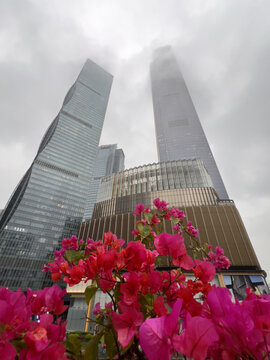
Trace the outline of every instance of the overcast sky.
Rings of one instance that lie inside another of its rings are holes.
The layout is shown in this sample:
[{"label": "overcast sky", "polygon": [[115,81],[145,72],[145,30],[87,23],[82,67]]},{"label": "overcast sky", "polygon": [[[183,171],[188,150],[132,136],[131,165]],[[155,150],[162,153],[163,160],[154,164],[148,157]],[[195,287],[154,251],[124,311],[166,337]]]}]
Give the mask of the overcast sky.
[{"label": "overcast sky", "polygon": [[45,131],[58,112],[67,91],[76,78],[86,58],[90,58],[114,75],[114,80],[100,144],[117,143],[126,153],[126,168],[157,161],[149,72],[152,50],[158,46],[171,44],[179,61],[181,69],[230,197],[234,200],[242,216],[262,267],[270,274],[270,241],[267,227],[270,220],[270,172],[269,168],[270,158],[270,70],[270,2],[257,0],[203,0],[199,1],[163,0],[52,0],[48,1],[2,0],[0,6],[0,170],[1,177],[0,196],[0,209],[4,207],[18,182],[32,162]]}]

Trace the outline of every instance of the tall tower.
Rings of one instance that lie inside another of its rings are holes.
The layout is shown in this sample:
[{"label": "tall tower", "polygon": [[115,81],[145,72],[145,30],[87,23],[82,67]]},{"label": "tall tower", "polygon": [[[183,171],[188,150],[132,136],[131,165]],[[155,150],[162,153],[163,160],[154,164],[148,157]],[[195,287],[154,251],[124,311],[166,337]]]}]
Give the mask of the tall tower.
[{"label": "tall tower", "polygon": [[25,291],[28,287],[35,289],[50,285],[50,281],[46,275],[41,272],[44,263],[49,260],[62,237],[76,233],[78,224],[82,219],[86,203],[86,197],[92,175],[102,128],[112,83],[112,75],[90,60],[87,60],[77,79],[65,97],[61,110],[49,127],[42,140],[35,159],[15,190],[5,208],[0,219],[0,285],[15,289],[20,288]]},{"label": "tall tower", "polygon": [[99,146],[99,148],[96,159],[94,168],[93,177],[90,184],[90,188],[88,196],[85,210],[84,215],[84,219],[90,219],[92,216],[93,209],[96,202],[99,189],[100,179],[104,177],[120,171],[124,170],[124,162],[125,158],[124,153],[122,149],[117,149],[117,144],[112,144],[106,145]]},{"label": "tall tower", "polygon": [[198,158],[202,159],[211,177],[215,189],[221,199],[228,199],[228,195],[218,169],[202,127],[191,98],[180,70],[176,59],[170,46],[166,46],[158,49],[154,52],[154,58],[150,68],[152,88],[153,103],[155,123],[158,158],[160,162],[171,160]]}]

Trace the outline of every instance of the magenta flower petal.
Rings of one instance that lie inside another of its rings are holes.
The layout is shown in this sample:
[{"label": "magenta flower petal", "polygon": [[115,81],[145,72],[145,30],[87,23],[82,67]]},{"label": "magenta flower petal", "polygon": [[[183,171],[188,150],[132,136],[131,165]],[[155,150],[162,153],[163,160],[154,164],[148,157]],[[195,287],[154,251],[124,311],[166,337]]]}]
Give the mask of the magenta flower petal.
[{"label": "magenta flower petal", "polygon": [[141,326],[139,330],[139,334],[140,344],[148,360],[169,360],[171,352],[171,344],[168,338],[164,335],[165,321],[165,316],[159,318],[149,319],[144,322]]},{"label": "magenta flower petal", "polygon": [[163,316],[159,318],[155,318],[146,320],[141,326],[139,330],[139,334],[140,344],[144,352],[149,360],[169,360],[174,348],[173,341],[174,336],[178,331],[178,321],[181,308],[182,304],[182,300],[178,299],[173,307],[172,313],[167,316]]},{"label": "magenta flower petal", "polygon": [[231,301],[231,295],[230,291],[226,288],[223,288],[213,287],[211,291],[208,293],[207,298],[207,303],[211,311],[212,317],[216,319],[219,319],[224,317],[230,314],[233,307],[233,305]]},{"label": "magenta flower petal", "polygon": [[168,315],[165,320],[165,328],[164,330],[166,335],[170,337],[171,336],[175,333],[178,323],[178,321],[182,305],[183,300],[182,299],[178,299],[175,303],[172,310],[171,314]]},{"label": "magenta flower petal", "polygon": [[205,318],[198,317],[194,317],[188,319],[185,330],[180,337],[179,349],[176,349],[182,353],[186,356],[194,359],[195,360],[203,360],[206,358],[208,349],[211,344],[219,339],[219,337],[212,322]]},{"label": "magenta flower petal", "polygon": [[14,360],[16,356],[17,352],[13,345],[8,342],[0,342],[0,350],[1,358],[7,360]]},{"label": "magenta flower petal", "polygon": [[131,309],[128,313],[120,314],[118,314],[114,312],[112,312],[112,320],[114,328],[116,331],[118,335],[118,340],[122,347],[124,348],[128,345],[132,338],[136,333],[137,329],[137,326],[141,325],[143,321],[143,315],[139,312],[134,309]]},{"label": "magenta flower petal", "polygon": [[180,258],[174,259],[173,258],[173,263],[176,267],[177,266],[181,267],[186,270],[190,270],[194,267],[194,263],[192,259],[189,255],[185,254],[184,255],[179,257]]},{"label": "magenta flower petal", "polygon": [[214,279],[215,273],[215,268],[213,264],[207,261],[202,261],[195,259],[194,261],[196,265],[196,266],[193,270],[193,272],[196,278],[199,278],[202,282],[207,283],[205,282],[210,282]]},{"label": "magenta flower petal", "polygon": [[157,296],[155,300],[153,305],[153,309],[157,316],[164,316],[168,314],[168,312],[165,306],[164,300],[163,296]]}]

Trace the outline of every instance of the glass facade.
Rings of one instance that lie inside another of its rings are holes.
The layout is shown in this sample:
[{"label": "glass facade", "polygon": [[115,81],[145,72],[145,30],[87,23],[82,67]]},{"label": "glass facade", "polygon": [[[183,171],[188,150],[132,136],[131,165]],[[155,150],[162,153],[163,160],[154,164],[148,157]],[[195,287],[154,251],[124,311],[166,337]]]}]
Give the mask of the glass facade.
[{"label": "glass facade", "polygon": [[218,198],[214,188],[205,187],[203,188],[191,188],[167,190],[154,191],[128,195],[114,198],[100,202],[97,202],[94,207],[92,218],[95,219],[109,215],[120,214],[128,212],[133,212],[137,204],[142,203],[147,207],[154,209],[153,200],[159,198],[169,203],[171,207],[193,206],[204,205],[214,205],[218,204]]},{"label": "glass facade", "polygon": [[96,203],[98,191],[99,189],[100,179],[113,173],[124,170],[124,163],[125,157],[122,149],[117,149],[117,144],[107,145],[100,146],[98,152],[95,163],[93,177],[91,181],[90,186],[87,202],[84,214],[84,219],[91,219],[94,205]]},{"label": "glass facade", "polygon": [[50,126],[42,140],[36,156],[31,166],[15,190],[2,214],[0,221],[0,285],[15,289],[20,288],[25,291],[28,287],[35,289],[50,285],[49,277],[41,271],[43,266],[52,256],[62,237],[76,233],[77,228],[82,219],[86,203],[86,196],[92,176],[100,137],[112,82],[112,75],[90,60],[87,60],[76,81],[67,94],[60,112]]},{"label": "glass facade", "polygon": [[255,294],[260,295],[269,293],[269,290],[264,278],[264,277],[257,273],[251,274],[237,274],[231,273],[233,274],[223,275],[224,285],[229,289],[232,295],[233,299],[242,300],[246,299],[246,288],[250,287]]},{"label": "glass facade", "polygon": [[156,50],[154,54],[154,58],[150,68],[151,76],[153,104],[154,112],[158,157],[160,162],[171,160],[175,160],[189,158],[201,158],[211,177],[215,189],[221,199],[228,199],[228,195],[216,164],[196,111],[175,57],[170,46],[166,46]]},{"label": "glass facade", "polygon": [[99,192],[98,193],[97,202],[99,202],[113,198],[123,197],[128,195],[167,190],[204,187],[212,187],[213,185],[210,177],[203,163],[200,159],[187,160],[169,161],[161,163],[154,163],[133,168],[105,177],[100,180]]}]

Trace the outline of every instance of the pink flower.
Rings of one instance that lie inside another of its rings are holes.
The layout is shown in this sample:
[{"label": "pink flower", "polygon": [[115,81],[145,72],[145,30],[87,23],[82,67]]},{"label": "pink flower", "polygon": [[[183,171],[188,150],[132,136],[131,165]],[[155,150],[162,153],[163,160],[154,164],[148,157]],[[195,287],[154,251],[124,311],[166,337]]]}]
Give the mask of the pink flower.
[{"label": "pink flower", "polygon": [[125,241],[122,239],[116,239],[112,244],[112,248],[116,250],[118,250],[124,245]]},{"label": "pink flower", "polygon": [[154,214],[151,220],[150,224],[155,224],[160,223],[160,219]]},{"label": "pink flower", "polygon": [[154,271],[149,274],[149,280],[148,278],[150,290],[151,293],[156,294],[160,289],[162,285],[162,276],[158,271]]},{"label": "pink flower", "polygon": [[66,262],[65,258],[61,255],[55,257],[55,261],[48,264],[48,266],[46,265],[44,265],[42,272],[46,272],[49,271],[51,275],[51,277],[53,281],[57,281],[61,279],[61,275],[67,273],[68,265],[67,260]]},{"label": "pink flower", "polygon": [[215,268],[213,264],[211,263],[210,262],[197,260],[195,259],[194,261],[197,266],[194,268],[192,270],[196,278],[200,279],[202,282],[207,283],[205,282],[210,282],[214,279],[215,273]]},{"label": "pink flower", "polygon": [[62,241],[62,249],[67,250],[67,249],[78,250],[78,246],[77,237],[72,235],[70,239],[65,239],[65,237]]},{"label": "pink flower", "polygon": [[187,232],[189,232],[192,236],[197,237],[199,236],[199,231],[193,227],[192,222],[190,221],[187,222],[187,226],[186,228]]},{"label": "pink flower", "polygon": [[182,300],[178,299],[175,303],[172,311],[170,315],[157,318],[147,319],[141,326],[139,330],[139,336],[140,344],[148,360],[169,360],[172,354],[174,349],[178,348],[178,344],[179,338],[178,334],[179,330],[179,326],[178,321],[182,304]]},{"label": "pink flower", "polygon": [[139,230],[137,229],[135,229],[131,232],[135,237],[139,235]]},{"label": "pink flower", "polygon": [[154,301],[153,308],[153,309],[157,316],[164,316],[168,314],[168,312],[165,306],[164,300],[163,296],[157,296]]},{"label": "pink flower", "polygon": [[220,246],[216,246],[215,248],[215,252],[217,256],[221,256],[224,255],[224,251]]},{"label": "pink flower", "polygon": [[34,314],[38,315],[49,312],[59,316],[61,314],[69,307],[64,305],[64,303],[62,299],[66,293],[66,290],[62,290],[59,286],[55,285],[51,287],[36,291],[32,292],[29,288],[27,291],[27,300],[31,305],[31,309]]},{"label": "pink flower", "polygon": [[18,331],[18,327],[20,327],[20,331],[22,331],[26,328],[28,324],[28,320],[32,314],[30,308],[26,304],[26,299],[22,291],[20,290],[13,292],[7,288],[1,286],[0,291],[0,325],[3,324],[9,325],[1,331],[2,338],[12,338],[14,334]]},{"label": "pink flower", "polygon": [[162,233],[156,237],[154,241],[154,244],[157,250],[160,255],[171,255],[173,259],[175,259],[182,255],[186,252],[184,244],[183,245],[184,239],[179,234],[171,235],[167,233]]},{"label": "pink flower", "polygon": [[38,326],[33,329],[34,330],[28,331],[26,333],[24,339],[26,344],[29,348],[35,352],[40,352],[46,348],[49,343],[49,341],[47,335],[47,331],[44,327]]},{"label": "pink flower", "polygon": [[[262,330],[261,325],[267,333],[267,326],[268,326],[260,316],[260,314],[269,318],[270,309],[269,302],[263,299],[262,308],[256,304],[256,300],[245,300],[240,304],[237,300],[234,304],[231,300],[231,295],[228,289],[213,287],[212,291],[208,292],[206,303],[204,304],[205,316],[209,318],[215,326],[220,336],[220,343],[226,353],[234,352],[237,357],[242,358],[248,357],[252,354],[252,358],[261,359],[264,351],[265,353],[265,342],[263,337],[264,333]],[[214,346],[210,355],[216,359],[220,358],[220,354]],[[213,356],[216,352],[217,356]]]},{"label": "pink flower", "polygon": [[153,251],[146,249],[146,260],[147,261],[143,262],[142,267],[140,270],[142,271],[149,272],[153,271],[155,267],[155,258],[159,255],[157,251],[155,250]]},{"label": "pink flower", "polygon": [[114,312],[112,312],[112,320],[113,326],[116,331],[118,335],[118,340],[121,346],[124,348],[128,345],[133,337],[136,333],[137,331],[137,327],[141,325],[143,321],[143,315],[135,309],[132,309],[128,312],[123,314],[118,314]]},{"label": "pink flower", "polygon": [[207,353],[208,349],[211,344],[219,339],[219,337],[212,322],[208,319],[197,316],[193,317],[188,316],[186,320],[186,327],[180,337],[180,341],[179,346],[177,350],[182,353],[186,356],[194,359],[195,360],[203,360],[207,357]]},{"label": "pink flower", "polygon": [[117,237],[115,237],[117,236],[113,234],[110,232],[106,232],[108,233],[104,233],[104,241],[105,245],[106,245],[110,246]]},{"label": "pink flower", "polygon": [[42,354],[42,360],[68,360],[65,353],[66,349],[64,345],[60,343],[54,343],[46,349],[45,350]]},{"label": "pink flower", "polygon": [[[23,351],[19,359],[49,359],[46,354],[50,353],[52,355],[49,350],[52,346],[54,350],[55,349],[61,349],[62,356],[59,356],[59,359],[66,359],[64,356],[65,347],[59,343],[65,340],[65,323],[61,323],[59,318],[57,324],[53,324],[53,316],[49,314],[45,314],[40,316],[40,323],[32,322],[29,324],[29,328],[24,337],[24,340],[28,348]],[[56,354],[50,358],[51,359],[57,359]]]},{"label": "pink flower", "polygon": [[194,267],[194,263],[192,259],[186,253],[176,258],[178,259],[173,259],[173,264],[176,266],[178,266],[186,270],[190,270]]},{"label": "pink flower", "polygon": [[134,211],[133,215],[136,215],[140,216],[145,209],[145,207],[143,203],[139,203],[141,204],[137,204],[136,206],[135,213]]},{"label": "pink flower", "polygon": [[147,255],[145,247],[140,241],[133,241],[129,242],[125,250],[125,255],[126,267],[128,271],[132,271],[139,270],[141,269],[142,265],[147,259]]},{"label": "pink flower", "polygon": [[174,217],[174,218],[178,218],[180,221],[184,219],[186,217],[183,211],[180,211],[180,210],[176,208],[172,208],[170,211],[170,215]]},{"label": "pink flower", "polygon": [[114,286],[116,282],[114,277],[112,275],[112,270],[105,272],[101,272],[99,278],[99,283],[101,288],[104,293],[106,293],[106,291],[111,290]]},{"label": "pink flower", "polygon": [[97,265],[99,269],[99,271],[103,271],[106,272],[112,270],[115,264],[117,258],[117,254],[116,250],[112,249],[112,250],[107,251],[104,253],[99,254],[97,258]]},{"label": "pink flower", "polygon": [[211,261],[215,267],[217,271],[220,271],[222,269],[227,269],[229,268],[231,263],[230,262],[228,258],[224,256],[224,251],[221,247],[217,246],[216,246],[214,252],[211,251],[208,253],[209,261]]},{"label": "pink flower", "polygon": [[162,201],[158,198],[156,198],[153,202],[153,203],[158,210],[163,211],[168,211],[167,205],[170,205],[164,201]]},{"label": "pink flower", "polygon": [[139,284],[139,280],[137,275],[133,272],[126,274],[126,281],[125,283],[121,283],[120,287],[120,291],[123,296],[123,301],[126,305],[130,306],[131,305],[136,301],[137,301],[138,296]]},{"label": "pink flower", "polygon": [[15,359],[17,352],[15,348],[10,343],[6,341],[1,341],[0,339],[0,350],[1,358],[7,360],[15,360]]},{"label": "pink flower", "polygon": [[231,313],[233,304],[232,305],[231,296],[232,296],[230,292],[227,288],[221,288],[214,286],[213,286],[211,291],[208,293],[207,298],[207,305],[209,306],[211,313],[212,318],[214,318],[218,320],[221,318],[225,317],[229,314]]},{"label": "pink flower", "polygon": [[113,306],[112,302],[108,302],[110,303],[105,303],[105,308],[109,310],[112,310],[112,304]]},{"label": "pink flower", "polygon": [[80,260],[78,265],[73,266],[70,271],[69,274],[69,276],[66,276],[62,279],[70,285],[68,286],[72,286],[81,282],[82,278],[84,274],[84,264],[82,260]]},{"label": "pink flower", "polygon": [[157,250],[160,255],[171,255],[173,260],[173,264],[188,270],[192,269],[194,265],[193,260],[187,255],[183,237],[178,234],[171,235],[167,233],[162,233],[156,237],[154,241],[154,244]]},{"label": "pink flower", "polygon": [[118,302],[119,309],[122,314],[125,313],[127,313],[134,309],[139,311],[141,307],[141,305],[138,301],[138,300],[133,303],[130,305],[128,305],[121,300],[121,301]]},{"label": "pink flower", "polygon": [[101,311],[100,302],[99,302],[97,303],[96,303],[93,311],[93,315],[97,316],[98,315],[102,312]]}]

